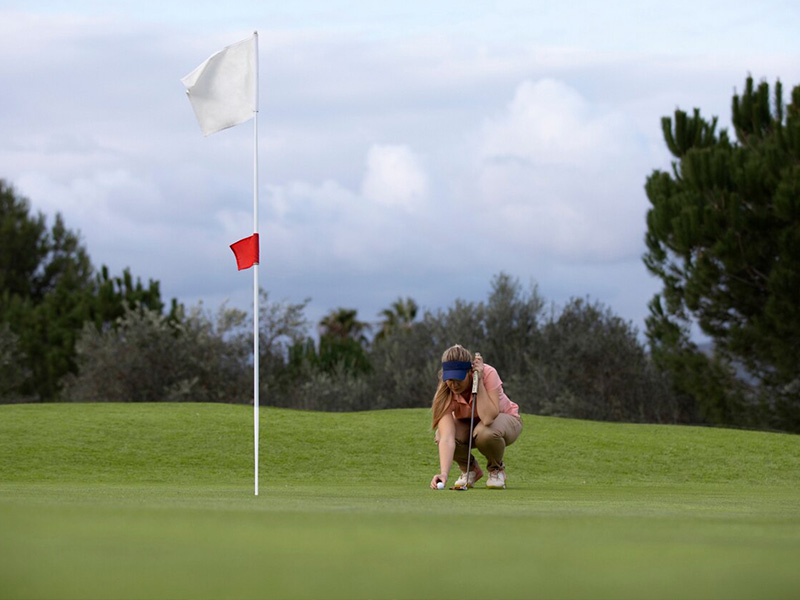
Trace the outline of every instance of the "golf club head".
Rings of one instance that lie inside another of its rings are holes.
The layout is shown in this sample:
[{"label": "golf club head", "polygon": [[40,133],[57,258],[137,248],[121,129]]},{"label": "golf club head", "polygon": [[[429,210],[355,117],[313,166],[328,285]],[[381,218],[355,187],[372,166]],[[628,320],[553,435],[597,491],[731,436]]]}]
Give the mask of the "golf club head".
[{"label": "golf club head", "polygon": [[450,488],[450,490],[461,491],[467,491],[469,488],[469,486],[465,485],[461,486],[454,486]]}]

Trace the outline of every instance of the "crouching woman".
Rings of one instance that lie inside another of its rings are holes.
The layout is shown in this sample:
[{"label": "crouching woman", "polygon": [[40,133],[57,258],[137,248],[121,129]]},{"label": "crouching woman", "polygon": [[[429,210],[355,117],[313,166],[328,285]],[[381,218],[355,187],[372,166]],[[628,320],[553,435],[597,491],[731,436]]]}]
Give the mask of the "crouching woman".
[{"label": "crouching woman", "polygon": [[485,487],[492,489],[505,489],[507,479],[504,458],[505,449],[519,437],[522,427],[518,406],[504,393],[502,383],[496,369],[484,363],[482,357],[477,352],[474,358],[468,350],[458,344],[444,351],[438,385],[432,404],[432,428],[436,430],[435,440],[438,445],[440,472],[433,477],[429,486],[435,490],[439,482],[447,484],[449,472],[454,460],[459,464],[461,475],[453,487],[472,487],[485,474],[474,458],[469,457],[469,440],[472,405],[472,378],[478,378],[472,445],[485,457],[489,475]]}]

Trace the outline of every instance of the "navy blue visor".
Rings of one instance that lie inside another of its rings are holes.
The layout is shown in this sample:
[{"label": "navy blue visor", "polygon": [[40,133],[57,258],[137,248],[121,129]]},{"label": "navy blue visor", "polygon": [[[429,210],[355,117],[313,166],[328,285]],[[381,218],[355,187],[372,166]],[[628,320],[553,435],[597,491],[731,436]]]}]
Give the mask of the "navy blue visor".
[{"label": "navy blue visor", "polygon": [[463,361],[448,361],[442,363],[443,374],[442,375],[442,380],[445,381],[449,379],[464,380],[472,367],[471,362]]}]

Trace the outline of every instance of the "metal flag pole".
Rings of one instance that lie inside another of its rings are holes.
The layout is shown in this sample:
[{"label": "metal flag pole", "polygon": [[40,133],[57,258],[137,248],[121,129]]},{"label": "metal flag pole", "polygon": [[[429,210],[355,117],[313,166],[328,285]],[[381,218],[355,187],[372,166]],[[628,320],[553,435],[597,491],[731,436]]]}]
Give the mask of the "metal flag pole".
[{"label": "metal flag pole", "polygon": [[[249,53],[251,49],[250,38],[243,40],[216,53],[189,74],[181,79],[203,133],[207,136],[253,118],[253,202],[254,232],[252,236],[240,242],[248,242],[248,265],[243,267],[239,263],[239,255],[236,249],[238,243],[231,246],[237,257],[237,265],[241,269],[253,267],[253,314],[254,424],[254,474],[255,496],[259,493],[259,342],[259,288],[258,277],[260,254],[258,231],[258,125],[259,80],[258,32],[254,31],[252,41],[252,63]],[[256,243],[255,258],[250,264],[252,249],[251,242]],[[249,70],[253,68],[251,88]]]},{"label": "metal flag pole", "polygon": [[[254,478],[255,496],[259,495],[259,357],[260,336],[259,331],[259,282],[258,278],[259,264],[257,261],[253,268],[254,326],[254,358],[253,362],[254,374]],[[255,88],[254,125],[254,143],[253,188],[254,205],[253,209],[254,225],[254,235],[258,235],[258,120],[259,84],[258,35],[257,30],[254,34],[255,42]]]}]

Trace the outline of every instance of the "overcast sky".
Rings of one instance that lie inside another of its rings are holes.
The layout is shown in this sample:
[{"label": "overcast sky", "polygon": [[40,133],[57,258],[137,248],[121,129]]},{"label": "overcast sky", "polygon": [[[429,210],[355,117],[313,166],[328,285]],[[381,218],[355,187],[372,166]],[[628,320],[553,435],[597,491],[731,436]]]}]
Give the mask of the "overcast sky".
[{"label": "overcast sky", "polygon": [[336,307],[357,308],[362,320],[372,321],[399,296],[411,296],[425,309],[447,308],[456,300],[485,301],[492,276],[504,270],[560,306],[573,296],[598,300],[643,331],[648,301],[662,286],[642,266],[647,199],[642,186],[653,169],[669,169],[671,159],[661,139],[660,117],[695,107],[728,127],[731,97],[749,74],[772,83],[779,77],[787,90],[800,83],[800,4],[795,1],[591,2],[406,0],[397,2],[319,0],[283,2],[219,1],[0,0],[0,175],[49,217],[61,211],[69,228],[80,231],[94,264],[161,281],[163,295],[191,305],[251,307],[252,274],[237,271],[229,244],[252,233],[252,124],[248,122],[204,139],[179,80],[213,53],[258,31],[260,48],[259,188],[262,247],[261,283],[273,300],[311,300],[308,316],[315,320]]}]

